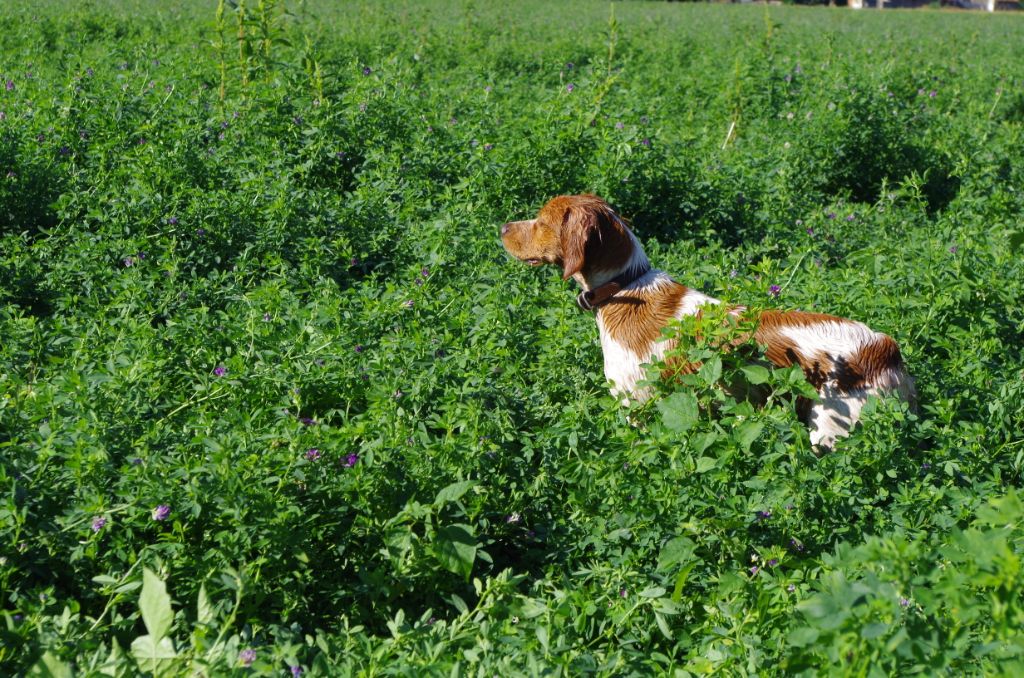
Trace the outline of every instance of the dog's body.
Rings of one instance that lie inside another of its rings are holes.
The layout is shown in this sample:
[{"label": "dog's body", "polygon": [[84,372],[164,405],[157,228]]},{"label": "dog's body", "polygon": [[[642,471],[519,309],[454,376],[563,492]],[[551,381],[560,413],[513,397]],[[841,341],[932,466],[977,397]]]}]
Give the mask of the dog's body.
[{"label": "dog's body", "polygon": [[[665,273],[652,268],[637,239],[607,203],[593,195],[557,197],[546,204],[534,220],[506,223],[501,230],[503,245],[513,256],[534,265],[546,263],[562,266],[565,280],[572,276],[583,290],[577,300],[586,310],[595,310],[603,349],[605,377],[613,383],[613,394],[643,401],[649,394],[637,385],[645,376],[643,364],[663,358],[673,343],[663,338],[661,330],[670,319],[697,314],[703,306],[721,302],[674,281]],[[767,311],[758,314],[753,338],[766,349],[765,356],[778,367],[799,364],[820,397],[803,411],[815,449],[828,449],[856,423],[869,396],[894,393],[913,404],[916,398],[912,377],[907,373],[896,341],[856,321],[818,313]],[[739,306],[729,312],[740,314],[746,310]]]}]

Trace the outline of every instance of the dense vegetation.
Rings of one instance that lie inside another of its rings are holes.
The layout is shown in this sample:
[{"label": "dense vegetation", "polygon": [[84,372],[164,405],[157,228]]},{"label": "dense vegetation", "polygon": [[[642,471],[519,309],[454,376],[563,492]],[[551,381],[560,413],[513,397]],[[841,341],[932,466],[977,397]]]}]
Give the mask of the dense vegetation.
[{"label": "dense vegetation", "polygon": [[[1017,17],[646,3],[324,2],[65,3],[9,0],[0,12],[0,674],[316,674],[848,674],[1024,673],[1024,507],[1019,492],[1024,464],[1024,25]],[[616,407],[603,382],[596,327],[557,272],[511,262],[496,237],[502,221],[528,217],[553,194],[588,191],[603,195],[631,219],[652,260],[686,284],[739,304],[822,310],[859,319],[899,340],[922,397],[918,415],[886,400],[833,454],[816,458],[785,394],[803,389],[800,376],[711,357],[715,331],[690,349],[707,368],[633,414]],[[735,377],[769,384],[773,402],[759,411],[725,396],[720,384]]]}]

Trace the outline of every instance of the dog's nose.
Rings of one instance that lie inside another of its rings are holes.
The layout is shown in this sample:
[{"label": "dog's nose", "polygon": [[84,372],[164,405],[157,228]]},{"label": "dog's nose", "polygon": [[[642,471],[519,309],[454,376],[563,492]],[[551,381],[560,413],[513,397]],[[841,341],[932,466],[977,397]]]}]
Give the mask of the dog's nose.
[{"label": "dog's nose", "polygon": [[511,225],[511,223],[505,223],[501,228],[500,232],[503,237],[509,232]]}]

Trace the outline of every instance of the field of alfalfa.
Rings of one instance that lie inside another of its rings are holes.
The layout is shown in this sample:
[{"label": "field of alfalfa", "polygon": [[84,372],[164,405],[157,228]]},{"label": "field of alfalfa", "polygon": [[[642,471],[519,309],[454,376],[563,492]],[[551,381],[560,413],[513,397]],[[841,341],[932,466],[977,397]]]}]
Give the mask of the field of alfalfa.
[{"label": "field of alfalfa", "polygon": [[[1011,16],[604,2],[139,2],[14,2],[0,6],[0,674],[13,675],[690,675],[1010,675],[1024,671],[1024,309],[1024,20]],[[920,414],[883,401],[834,453],[816,458],[785,394],[801,389],[800,378],[702,354],[706,369],[654,404],[631,413],[616,406],[603,381],[596,326],[554,268],[533,269],[508,259],[497,237],[501,222],[528,217],[551,195],[588,190],[606,197],[630,219],[653,261],[686,284],[737,304],[821,310],[859,319],[899,340],[922,399]],[[725,395],[720,383],[740,375],[772,386],[772,403],[758,411]]]}]

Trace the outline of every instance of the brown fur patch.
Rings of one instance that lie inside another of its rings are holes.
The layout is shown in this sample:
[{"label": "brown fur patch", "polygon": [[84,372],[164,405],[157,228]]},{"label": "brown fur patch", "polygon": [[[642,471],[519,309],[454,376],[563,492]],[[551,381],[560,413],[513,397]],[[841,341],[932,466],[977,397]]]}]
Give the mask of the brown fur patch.
[{"label": "brown fur patch", "polygon": [[674,318],[682,298],[687,293],[687,287],[673,281],[654,289],[627,289],[618,293],[599,309],[598,313],[600,321],[611,338],[621,345],[641,356],[647,355],[652,351],[654,343],[661,338],[661,331],[670,319]]}]

